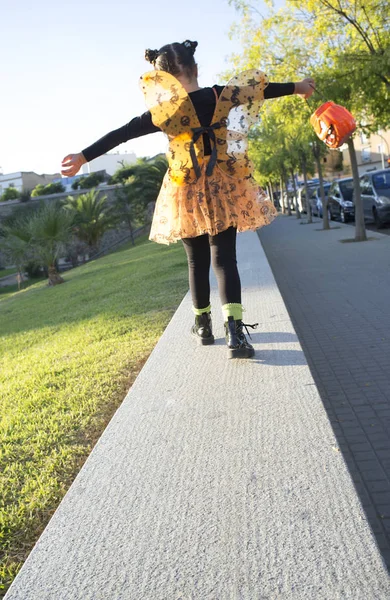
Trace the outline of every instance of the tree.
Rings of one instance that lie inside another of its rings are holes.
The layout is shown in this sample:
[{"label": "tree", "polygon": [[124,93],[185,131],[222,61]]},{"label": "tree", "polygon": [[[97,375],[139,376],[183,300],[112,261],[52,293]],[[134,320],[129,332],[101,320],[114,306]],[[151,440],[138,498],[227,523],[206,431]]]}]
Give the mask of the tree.
[{"label": "tree", "polygon": [[29,230],[29,220],[25,217],[19,216],[19,217],[2,224],[0,232],[0,249],[4,254],[10,264],[15,264],[17,271],[18,289],[20,290],[22,281],[23,283],[25,266],[31,258],[31,234]]},{"label": "tree", "polygon": [[64,281],[57,272],[56,263],[72,233],[73,213],[64,211],[58,203],[47,203],[41,202],[39,206],[23,211],[17,211],[2,222],[0,237],[0,247],[10,261],[16,264],[19,275],[18,279],[22,280],[25,267],[29,263],[45,267],[48,273],[49,285],[55,285]]},{"label": "tree", "polygon": [[53,194],[57,193],[61,193],[65,191],[65,187],[59,182],[54,182],[48,184],[44,186],[43,184],[39,184],[35,187],[31,193],[31,197],[36,197]]},{"label": "tree", "polygon": [[89,189],[93,188],[97,186],[105,180],[105,177],[103,173],[91,173],[89,176],[81,177],[75,181],[73,183],[71,187],[75,190],[80,189]]},{"label": "tree", "polygon": [[73,230],[77,238],[87,244],[92,255],[97,252],[99,243],[105,232],[109,229],[115,227],[117,220],[113,210],[109,205],[106,196],[100,197],[98,190],[93,190],[75,197],[69,197],[62,205],[64,209],[74,215]]},{"label": "tree", "polygon": [[17,199],[20,197],[20,193],[17,189],[12,186],[8,187],[8,189],[7,187],[1,197],[1,201],[6,201],[10,200]]},{"label": "tree", "polygon": [[118,168],[110,180],[110,184],[123,184],[132,176],[134,172],[135,164],[132,165],[122,162],[120,168]]},{"label": "tree", "polygon": [[49,285],[56,285],[65,282],[59,274],[56,266],[58,259],[64,251],[65,245],[71,238],[74,219],[74,214],[70,211],[66,211],[62,208],[61,203],[49,202],[51,203],[43,203],[39,211],[36,212],[28,222],[28,230],[30,234],[30,245],[32,249],[33,259],[37,264],[42,264],[47,268]]},{"label": "tree", "polygon": [[[357,119],[359,126],[372,131],[390,124],[389,84],[390,80],[390,14],[388,1],[336,0],[287,0],[286,6],[278,11],[271,10],[265,19],[253,4],[243,1],[233,2],[242,14],[242,28],[236,26],[236,31],[242,38],[244,45],[244,54],[233,59],[236,64],[244,64],[249,67],[262,65],[272,78],[281,80],[305,76],[309,73],[315,76],[317,84],[323,95],[349,108]],[[356,214],[356,240],[366,240],[357,170],[354,179]],[[354,152],[353,141],[349,141],[350,153]]]},{"label": "tree", "polygon": [[154,204],[156,200],[161,187],[162,181],[167,170],[168,164],[164,155],[159,155],[151,159],[139,159],[131,168],[131,175],[129,176],[130,169],[125,165],[118,173],[116,180],[122,182],[121,187],[116,190],[116,201],[114,207],[120,221],[125,222],[129,229],[133,245],[134,244],[133,231],[135,223],[141,225],[148,221],[148,207]]},{"label": "tree", "polygon": [[39,184],[32,190],[31,195],[31,197],[39,197],[44,195],[44,191],[45,187],[43,184]]}]

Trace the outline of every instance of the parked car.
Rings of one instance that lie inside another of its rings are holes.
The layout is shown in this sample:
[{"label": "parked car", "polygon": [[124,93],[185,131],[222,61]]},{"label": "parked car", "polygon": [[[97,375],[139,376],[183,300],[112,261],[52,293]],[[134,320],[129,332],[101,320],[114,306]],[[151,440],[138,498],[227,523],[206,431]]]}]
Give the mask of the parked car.
[{"label": "parked car", "polygon": [[355,217],[355,207],[353,201],[353,178],[344,178],[333,182],[330,187],[328,194],[328,215],[330,220],[335,219],[339,219],[344,223],[354,219]]},{"label": "parked car", "polygon": [[383,227],[386,223],[390,223],[390,169],[377,171],[363,175],[360,179],[360,186],[364,213],[365,221],[374,221],[375,225],[379,228]]},{"label": "parked car", "polygon": [[[297,193],[297,204],[300,212],[302,213],[306,213],[307,211],[306,198],[306,193],[304,185],[303,187],[299,188],[298,192]],[[309,193],[310,194],[314,189],[313,185],[308,185]]]},{"label": "parked car", "polygon": [[[313,215],[322,218],[323,214],[322,203],[320,192],[320,186],[315,187],[309,199],[310,204]],[[331,185],[330,183],[324,183],[324,191],[326,199],[328,196],[329,189]]]}]

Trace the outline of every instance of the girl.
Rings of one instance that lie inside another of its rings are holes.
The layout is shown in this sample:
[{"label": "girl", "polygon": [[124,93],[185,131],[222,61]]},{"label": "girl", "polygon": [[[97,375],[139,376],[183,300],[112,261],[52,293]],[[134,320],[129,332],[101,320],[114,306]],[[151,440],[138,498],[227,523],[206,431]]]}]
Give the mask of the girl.
[{"label": "girl", "polygon": [[211,261],[217,278],[224,319],[228,358],[251,358],[255,352],[243,333],[241,287],[236,258],[236,231],[255,230],[270,223],[276,215],[275,209],[252,177],[253,167],[247,155],[247,136],[250,126],[256,122],[261,104],[265,99],[294,94],[307,98],[313,93],[314,81],[308,78],[296,83],[268,83],[266,75],[258,70],[247,71],[233,78],[227,86],[199,87],[197,66],[193,57],[197,43],[187,40],[182,43],[173,43],[156,50],[146,50],[145,57],[156,69],[141,78],[141,85],[149,110],[122,127],[111,132],[78,154],[71,154],[64,157],[62,175],[74,176],[83,164],[107,152],[119,144],[143,135],[161,131],[167,134],[170,141],[168,154],[169,166],[156,204],[150,235],[151,240],[167,244],[182,240],[187,255],[189,270],[189,281],[195,319],[191,332],[200,344],[206,345],[214,343],[211,320],[209,272]]}]

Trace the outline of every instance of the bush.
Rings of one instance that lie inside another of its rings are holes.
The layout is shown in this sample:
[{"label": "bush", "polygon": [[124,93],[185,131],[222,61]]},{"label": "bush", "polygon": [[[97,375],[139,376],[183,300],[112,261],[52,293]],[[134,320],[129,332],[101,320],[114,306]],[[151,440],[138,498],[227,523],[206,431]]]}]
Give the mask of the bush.
[{"label": "bush", "polygon": [[31,197],[35,197],[52,194],[59,193],[61,193],[65,191],[65,187],[60,183],[62,182],[58,182],[54,183],[50,183],[45,186],[41,184],[38,184],[34,189],[31,194]]},{"label": "bush", "polygon": [[38,184],[33,190],[31,193],[31,197],[36,197],[44,195],[44,192],[45,186],[41,184]]},{"label": "bush", "polygon": [[103,182],[105,178],[103,174],[96,173],[92,173],[86,177],[82,177],[74,182],[71,187],[75,190],[78,189],[90,189],[98,185]]},{"label": "bush", "polygon": [[20,197],[20,192],[15,188],[11,186],[6,189],[1,197],[1,201],[6,201],[10,200],[17,199]]},{"label": "bush", "polygon": [[59,182],[55,182],[57,183],[50,183],[45,186],[44,191],[44,195],[54,194],[57,193],[61,193],[65,191],[65,187]]},{"label": "bush", "polygon": [[119,168],[110,179],[110,183],[113,184],[122,184],[126,182],[129,178],[133,176],[134,172],[134,165],[126,165],[125,163],[125,165]]}]

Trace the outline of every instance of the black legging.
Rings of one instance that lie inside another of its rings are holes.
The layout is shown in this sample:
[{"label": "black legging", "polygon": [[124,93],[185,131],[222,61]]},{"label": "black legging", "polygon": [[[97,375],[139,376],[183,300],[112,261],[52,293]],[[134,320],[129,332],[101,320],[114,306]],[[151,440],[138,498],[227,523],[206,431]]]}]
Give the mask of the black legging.
[{"label": "black legging", "polygon": [[217,279],[220,298],[223,305],[230,303],[241,303],[241,284],[236,262],[236,228],[232,227],[215,236],[204,235],[192,238],[186,238],[182,239],[187,255],[189,270],[189,283],[194,307],[200,309],[208,307],[210,303],[210,289],[209,274],[211,261]]}]

